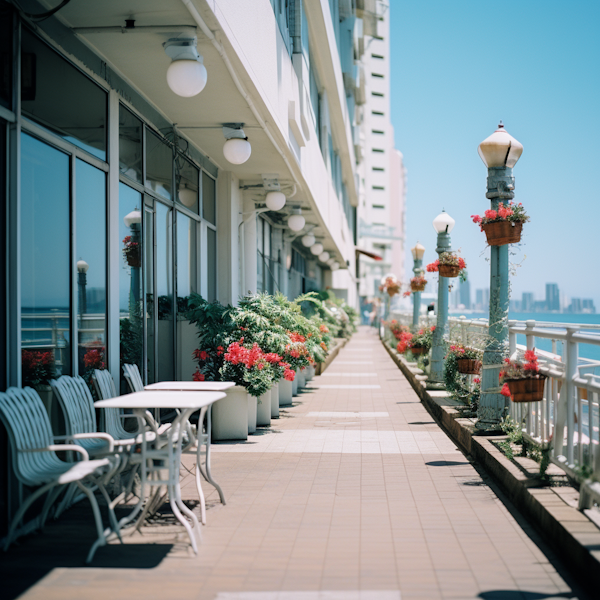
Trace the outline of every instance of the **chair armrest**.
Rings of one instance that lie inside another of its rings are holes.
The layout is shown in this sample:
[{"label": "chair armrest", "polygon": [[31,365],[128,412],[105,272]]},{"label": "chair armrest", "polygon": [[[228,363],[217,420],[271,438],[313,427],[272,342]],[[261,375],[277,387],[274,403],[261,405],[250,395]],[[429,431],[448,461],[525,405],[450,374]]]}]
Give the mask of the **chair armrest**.
[{"label": "chair armrest", "polygon": [[55,436],[54,439],[57,440],[63,439],[67,440],[88,439],[103,439],[107,441],[108,445],[108,451],[113,453],[114,449],[115,441],[113,437],[109,434],[104,432],[91,432],[89,433],[81,433],[62,436]]},{"label": "chair armrest", "polygon": [[82,455],[82,460],[87,461],[89,460],[89,455],[87,451],[79,445],[69,444],[53,444],[44,448],[26,449],[19,449],[19,452],[30,453],[34,453],[50,451],[73,451],[77,452]]}]

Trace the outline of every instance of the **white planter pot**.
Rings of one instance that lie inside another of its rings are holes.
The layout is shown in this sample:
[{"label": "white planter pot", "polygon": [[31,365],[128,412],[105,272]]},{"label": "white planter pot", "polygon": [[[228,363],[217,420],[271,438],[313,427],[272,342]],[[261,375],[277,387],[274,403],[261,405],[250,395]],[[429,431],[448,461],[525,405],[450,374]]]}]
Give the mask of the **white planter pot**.
[{"label": "white planter pot", "polygon": [[270,426],[271,422],[271,390],[269,390],[259,398],[260,402],[258,403],[257,410],[257,426]]},{"label": "white planter pot", "polygon": [[212,409],[212,441],[229,440],[246,440],[248,435],[247,402],[247,393],[245,388],[240,386],[236,386],[226,391],[226,397],[213,404]]},{"label": "white planter pot", "polygon": [[306,382],[311,381],[312,379],[315,375],[315,370],[314,366],[311,365],[306,368],[305,373],[305,378]]},{"label": "white planter pot", "polygon": [[279,418],[279,384],[275,383],[270,391],[271,395],[271,418]]},{"label": "white planter pot", "polygon": [[247,424],[248,434],[253,434],[256,432],[257,420],[257,398],[253,396],[246,392],[247,398]]},{"label": "white planter pot", "polygon": [[290,406],[293,401],[293,383],[283,378],[280,380],[278,385],[279,389],[279,406]]},{"label": "white planter pot", "polygon": [[297,372],[296,377],[297,380],[298,378],[298,391],[306,386],[305,372],[305,369],[301,369]]},{"label": "white planter pot", "polygon": [[298,373],[296,373],[295,377],[292,383],[292,390],[293,396],[297,396],[298,394]]}]

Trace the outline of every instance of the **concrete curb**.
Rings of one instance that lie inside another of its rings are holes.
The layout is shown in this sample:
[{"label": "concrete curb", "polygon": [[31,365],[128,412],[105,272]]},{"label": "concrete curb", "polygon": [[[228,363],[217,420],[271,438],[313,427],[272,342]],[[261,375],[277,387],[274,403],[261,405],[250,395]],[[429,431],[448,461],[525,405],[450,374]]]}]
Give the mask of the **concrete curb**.
[{"label": "concrete curb", "polygon": [[337,343],[335,347],[328,355],[324,363],[318,363],[315,369],[315,375],[321,375],[328,367],[331,363],[337,356],[340,351],[346,344],[349,340],[346,338],[336,338]]},{"label": "concrete curb", "polygon": [[502,437],[477,435],[473,419],[461,418],[455,402],[449,399],[445,392],[430,391],[426,389],[424,379],[419,370],[383,342],[388,353],[406,377],[431,415],[466,454],[474,458],[496,481],[513,504],[534,526],[558,555],[575,571],[584,585],[597,591],[600,587],[600,528],[583,513],[564,499],[570,495],[579,495],[575,489],[568,487],[537,487],[540,483],[530,478],[513,462],[506,457],[491,441]]}]

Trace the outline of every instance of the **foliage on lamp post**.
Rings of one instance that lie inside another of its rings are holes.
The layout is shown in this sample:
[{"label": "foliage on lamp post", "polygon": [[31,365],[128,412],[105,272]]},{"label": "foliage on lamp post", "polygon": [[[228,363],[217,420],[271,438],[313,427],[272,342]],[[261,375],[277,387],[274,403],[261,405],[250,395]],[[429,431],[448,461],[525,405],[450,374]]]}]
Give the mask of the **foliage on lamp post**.
[{"label": "foliage on lamp post", "polygon": [[[499,430],[501,421],[508,407],[508,398],[502,394],[499,379],[500,372],[503,368],[503,362],[508,353],[509,265],[508,244],[513,242],[510,237],[499,238],[498,244],[491,245],[490,272],[489,334],[484,352],[480,402],[478,409],[477,428],[481,430]],[[523,151],[523,146],[505,130],[501,122],[498,129],[479,145],[478,152],[488,170],[486,197],[492,202],[489,209],[479,223],[485,227],[498,221],[506,221],[506,227],[514,228],[517,223],[521,224],[527,220],[527,216],[518,205],[511,204],[514,197],[515,182],[512,171]]]}]

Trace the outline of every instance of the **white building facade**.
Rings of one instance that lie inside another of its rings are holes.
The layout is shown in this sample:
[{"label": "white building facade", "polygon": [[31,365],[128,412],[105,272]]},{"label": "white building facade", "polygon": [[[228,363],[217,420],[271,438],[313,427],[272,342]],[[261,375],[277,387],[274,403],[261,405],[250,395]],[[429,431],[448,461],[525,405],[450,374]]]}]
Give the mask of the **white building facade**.
[{"label": "white building facade", "polygon": [[360,169],[361,185],[358,212],[358,247],[381,259],[374,258],[364,253],[359,253],[359,294],[362,301],[376,296],[381,277],[392,272],[400,281],[404,281],[404,252],[406,176],[402,153],[394,148],[394,131],[391,122],[390,73],[390,4],[387,0],[370,3],[370,19],[365,18],[363,63],[365,76],[365,102],[360,111],[362,144],[364,154]]},{"label": "white building facade", "polygon": [[[92,355],[100,356],[118,384],[122,362],[138,364],[145,382],[192,378],[196,330],[185,318],[187,299],[193,294],[232,305],[246,292],[279,291],[292,298],[303,292],[328,288],[357,307],[356,251],[360,156],[365,154],[357,125],[358,106],[365,101],[367,82],[360,66],[364,51],[363,16],[371,17],[370,2],[346,0],[109,0],[60,4],[44,0],[22,0],[16,5],[0,0],[0,44],[4,58],[0,89],[0,225],[4,241],[0,266],[0,333],[4,359],[0,363],[0,389],[24,383],[30,358],[50,352],[58,375],[84,375]],[[180,95],[203,79],[196,55],[201,57],[207,82],[199,94]],[[284,207],[267,206],[267,192],[283,192]],[[193,75],[177,76],[181,56],[193,62]],[[0,432],[0,470],[5,468],[6,441]],[[225,143],[238,149],[225,157]]]}]

